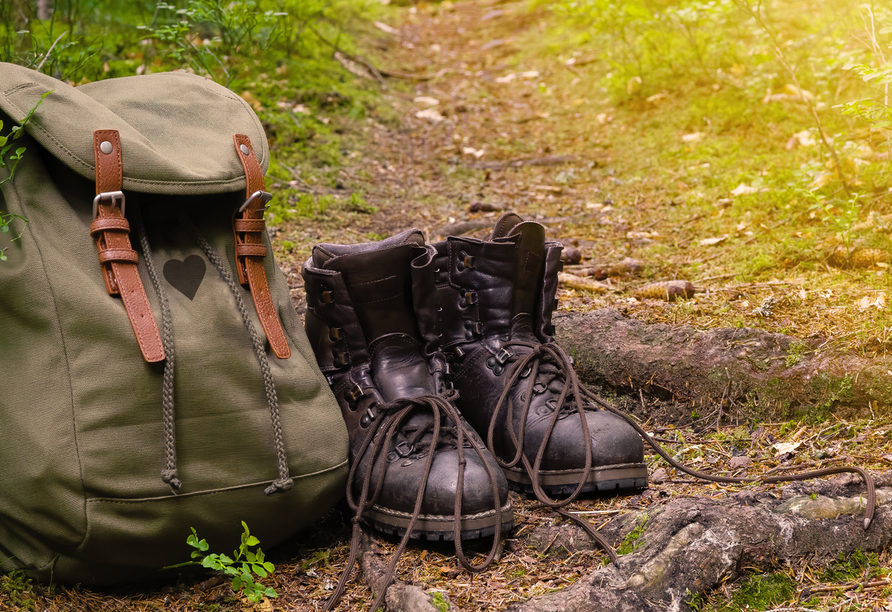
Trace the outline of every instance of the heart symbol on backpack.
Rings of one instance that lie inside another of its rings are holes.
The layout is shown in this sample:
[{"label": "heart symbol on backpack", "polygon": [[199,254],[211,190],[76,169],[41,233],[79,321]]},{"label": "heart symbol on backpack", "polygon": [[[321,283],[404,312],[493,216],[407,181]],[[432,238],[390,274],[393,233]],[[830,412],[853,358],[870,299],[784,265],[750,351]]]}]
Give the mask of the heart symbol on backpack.
[{"label": "heart symbol on backpack", "polygon": [[172,259],[166,262],[163,267],[163,274],[166,280],[176,289],[182,293],[191,301],[194,297],[202,281],[206,271],[206,263],[202,258],[196,255],[191,255],[182,260]]}]

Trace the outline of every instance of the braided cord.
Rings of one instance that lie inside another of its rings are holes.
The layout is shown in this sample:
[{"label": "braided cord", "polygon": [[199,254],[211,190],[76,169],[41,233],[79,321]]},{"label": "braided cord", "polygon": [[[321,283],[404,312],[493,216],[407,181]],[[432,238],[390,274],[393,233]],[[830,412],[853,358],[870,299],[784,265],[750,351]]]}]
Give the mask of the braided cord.
[{"label": "braided cord", "polygon": [[293,485],[293,480],[290,476],[280,416],[280,410],[273,377],[263,342],[251,320],[249,312],[242,298],[240,289],[212,247],[188,218],[181,214],[181,220],[189,229],[220,277],[228,286],[250,337],[256,357],[259,363],[264,384],[274,437],[278,472],[278,478],[263,491],[268,495],[290,489]]},{"label": "braided cord", "polygon": [[178,493],[182,482],[178,479],[177,466],[175,425],[174,381],[175,361],[175,349],[171,311],[169,301],[157,271],[152,250],[145,230],[141,208],[139,208],[138,238],[143,252],[146,268],[160,304],[162,316],[162,342],[166,357],[163,371],[162,402],[163,437],[165,452],[165,466],[161,473],[162,480],[169,485],[174,494]]}]

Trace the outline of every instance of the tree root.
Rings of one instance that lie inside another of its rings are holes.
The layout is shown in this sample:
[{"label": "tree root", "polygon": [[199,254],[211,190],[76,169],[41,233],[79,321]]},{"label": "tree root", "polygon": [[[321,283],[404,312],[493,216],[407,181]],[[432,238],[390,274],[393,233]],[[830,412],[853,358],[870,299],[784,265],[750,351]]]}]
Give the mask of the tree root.
[{"label": "tree root", "polygon": [[[570,612],[596,609],[608,612],[629,612],[686,611],[692,598],[739,576],[745,568],[773,566],[807,557],[820,562],[859,550],[867,552],[880,550],[892,542],[892,512],[887,505],[892,496],[892,471],[878,476],[880,506],[869,530],[863,530],[859,514],[863,508],[863,488],[858,478],[847,475],[823,481],[791,484],[779,490],[773,487],[745,491],[720,499],[702,497],[676,499],[657,509],[628,514],[613,520],[600,532],[616,543],[637,530],[636,551],[619,557],[619,562],[599,568],[571,587],[510,606],[512,612]],[[533,543],[553,536],[533,530],[526,538]],[[582,537],[566,536],[561,545],[566,548],[571,541],[583,541]],[[566,524],[563,532],[581,529]]]}]

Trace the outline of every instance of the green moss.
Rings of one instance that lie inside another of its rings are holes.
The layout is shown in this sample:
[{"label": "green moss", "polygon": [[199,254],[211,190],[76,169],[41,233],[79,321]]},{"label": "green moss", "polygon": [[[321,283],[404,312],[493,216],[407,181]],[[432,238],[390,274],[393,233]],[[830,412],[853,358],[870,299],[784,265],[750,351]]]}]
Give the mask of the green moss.
[{"label": "green moss", "polygon": [[747,578],[736,592],[732,596],[729,607],[722,608],[723,611],[750,610],[766,610],[779,605],[794,598],[796,594],[796,584],[791,578],[784,574],[767,574]]},{"label": "green moss", "polygon": [[435,608],[441,612],[446,612],[452,608],[447,598],[441,592],[435,591],[430,593],[431,603]]},{"label": "green moss", "polygon": [[639,519],[636,526],[626,537],[617,550],[617,554],[622,555],[628,554],[634,552],[641,544],[639,540],[643,534],[649,518],[645,513]]},{"label": "green moss", "polygon": [[841,553],[836,560],[830,563],[821,576],[821,580],[825,582],[835,582],[842,583],[857,580],[866,580],[878,577],[880,570],[880,566],[877,553],[865,553],[859,549],[847,556]]},{"label": "green moss", "polygon": [[810,350],[807,345],[799,341],[794,341],[789,345],[786,358],[786,367],[789,368],[801,362],[803,358]]}]

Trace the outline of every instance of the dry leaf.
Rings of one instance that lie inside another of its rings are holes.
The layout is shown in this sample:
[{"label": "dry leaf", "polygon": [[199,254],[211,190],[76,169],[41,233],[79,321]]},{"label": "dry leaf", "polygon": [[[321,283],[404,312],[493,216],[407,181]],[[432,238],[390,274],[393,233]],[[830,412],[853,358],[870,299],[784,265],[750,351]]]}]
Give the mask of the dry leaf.
[{"label": "dry leaf", "polygon": [[795,138],[798,145],[804,147],[811,147],[816,146],[817,142],[813,134],[809,129],[793,134],[793,138]]},{"label": "dry leaf", "polygon": [[737,187],[730,192],[730,195],[734,196],[749,195],[755,193],[759,191],[757,187],[752,187],[741,182]]},{"label": "dry leaf", "polygon": [[705,135],[700,132],[693,132],[695,133],[686,134],[682,135],[682,140],[685,142],[696,142],[701,140]]},{"label": "dry leaf", "polygon": [[793,452],[801,446],[801,442],[787,443],[789,442],[779,442],[772,446],[777,452],[777,454],[781,455]]},{"label": "dry leaf", "polygon": [[494,79],[495,82],[503,84],[512,82],[517,76],[515,73],[510,73],[503,77],[498,77]]},{"label": "dry leaf", "polygon": [[399,30],[388,25],[378,21],[373,21],[373,25],[379,29],[389,34],[393,34],[395,35],[399,33]]},{"label": "dry leaf", "polygon": [[728,233],[724,235],[719,237],[706,238],[699,241],[700,246],[711,246],[719,244],[725,241],[729,237]]},{"label": "dry leaf", "polygon": [[263,107],[259,100],[256,99],[251,92],[247,91],[243,91],[239,96],[246,102],[257,112],[263,111]]},{"label": "dry leaf", "polygon": [[413,102],[424,105],[429,106],[435,106],[439,105],[440,101],[435,98],[427,96],[418,96],[413,99]]},{"label": "dry leaf", "polygon": [[485,154],[485,150],[481,148],[482,149],[476,149],[472,147],[463,147],[462,152],[467,155],[472,155],[478,159]]},{"label": "dry leaf", "polygon": [[446,118],[436,110],[432,108],[428,108],[417,112],[415,114],[416,117],[422,119],[427,119],[434,123],[438,123],[444,120]]}]

